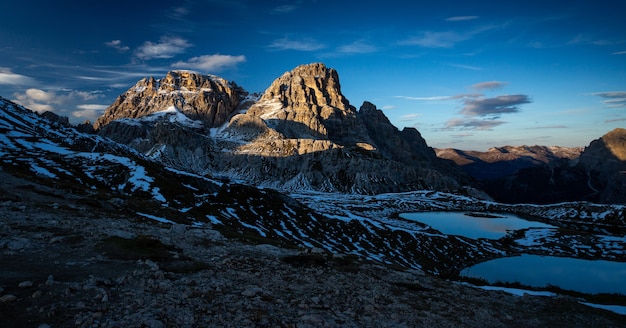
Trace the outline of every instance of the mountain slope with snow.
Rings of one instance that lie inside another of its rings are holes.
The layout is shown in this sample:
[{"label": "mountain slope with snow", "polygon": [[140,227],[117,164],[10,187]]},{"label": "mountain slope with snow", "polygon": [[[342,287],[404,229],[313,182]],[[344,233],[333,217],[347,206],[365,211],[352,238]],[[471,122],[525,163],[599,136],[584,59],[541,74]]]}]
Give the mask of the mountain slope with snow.
[{"label": "mountain slope with snow", "polygon": [[448,194],[421,192],[372,196],[308,193],[289,196],[270,190],[230,183],[168,167],[129,148],[98,136],[80,133],[75,130],[52,123],[21,107],[5,100],[0,101],[0,165],[4,173],[27,179],[59,193],[70,193],[79,199],[70,206],[95,206],[123,210],[132,217],[167,223],[177,222],[193,225],[210,225],[228,235],[259,239],[278,244],[321,249],[334,253],[353,254],[370,260],[443,274],[453,274],[464,267],[481,259],[503,256],[521,251],[498,240],[475,240],[457,236],[450,236],[426,228],[421,224],[397,218],[395,214],[402,212],[437,210],[503,211],[525,213],[559,221],[572,215],[574,225],[586,213],[597,213],[592,218],[594,226],[603,222],[613,226],[625,226],[623,207],[596,207],[573,204],[557,206],[558,214],[550,214],[550,207],[523,206],[514,207]]},{"label": "mountain slope with snow", "polygon": [[[248,96],[238,98],[240,103],[229,107],[228,116],[219,121],[199,118],[188,113],[212,112],[212,108],[221,108],[221,99],[228,98],[228,92],[214,93],[214,102],[204,103],[181,100],[172,105],[170,98],[161,98],[160,81],[176,78],[177,83],[169,83],[170,88],[167,94],[178,93],[193,97],[201,97],[204,91],[185,87],[201,77],[171,72],[163,79],[143,79],[119,97],[97,122],[98,134],[128,145],[141,152],[172,166],[199,174],[210,174],[244,182],[256,186],[260,185],[287,191],[314,190],[318,191],[371,194],[426,189],[460,191],[474,182],[449,162],[438,159],[416,129],[397,130],[374,104],[365,102],[358,111],[342,94],[337,71],[320,63],[299,66],[277,78],[259,99]],[[203,122],[204,126],[185,124],[167,119],[146,121],[147,113],[160,112],[169,106],[177,106],[181,115]]]}]

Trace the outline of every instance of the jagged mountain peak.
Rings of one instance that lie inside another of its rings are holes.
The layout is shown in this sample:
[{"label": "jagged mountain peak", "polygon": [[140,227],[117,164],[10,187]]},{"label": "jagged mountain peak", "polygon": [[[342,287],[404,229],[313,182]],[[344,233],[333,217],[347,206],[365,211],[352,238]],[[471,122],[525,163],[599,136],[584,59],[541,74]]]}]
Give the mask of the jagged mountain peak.
[{"label": "jagged mountain peak", "polygon": [[277,100],[282,103],[284,107],[304,107],[317,112],[317,114],[326,119],[330,118],[333,114],[338,114],[337,110],[344,112],[355,113],[355,109],[342,94],[337,71],[335,69],[326,67],[323,63],[313,63],[311,64],[301,65],[285,73],[275,80],[265,92],[260,101],[270,101]]},{"label": "jagged mountain peak", "polygon": [[356,108],[352,106],[342,93],[337,71],[320,63],[313,63],[299,66],[281,75],[267,88],[261,99],[248,110],[248,115],[257,116],[264,120],[268,125],[289,138],[307,138],[327,140],[343,145],[371,144],[364,126],[358,119]]},{"label": "jagged mountain peak", "polygon": [[228,118],[237,107],[246,94],[244,90],[235,84],[215,75],[205,75],[191,71],[169,71],[163,78],[159,79],[152,77],[143,78],[121,95],[117,99],[94,124],[94,129],[99,130],[114,121],[123,118],[139,118],[174,107],[189,118],[203,122],[208,127],[220,126],[225,123]]}]

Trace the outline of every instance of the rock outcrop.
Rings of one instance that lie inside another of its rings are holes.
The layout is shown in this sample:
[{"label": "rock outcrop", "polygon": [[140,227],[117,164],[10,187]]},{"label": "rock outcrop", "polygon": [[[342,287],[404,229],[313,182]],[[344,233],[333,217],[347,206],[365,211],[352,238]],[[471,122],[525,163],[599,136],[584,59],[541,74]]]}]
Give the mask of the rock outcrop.
[{"label": "rock outcrop", "polygon": [[224,124],[230,115],[237,107],[245,95],[244,91],[235,84],[217,76],[205,75],[187,71],[171,71],[164,78],[156,80],[152,77],[143,79],[123,94],[119,96],[116,100],[94,124],[94,128],[98,130],[115,120],[123,118],[138,118],[174,107],[191,119],[201,121],[209,127],[218,126]]},{"label": "rock outcrop", "polygon": [[[99,121],[99,134],[131,146],[170,165],[192,170],[198,173],[226,177],[283,190],[311,190],[368,193],[395,192],[420,189],[457,190],[473,181],[445,160],[438,159],[416,129],[397,130],[374,104],[365,102],[359,111],[342,95],[337,71],[320,63],[297,66],[276,79],[256,102],[251,97],[229,102],[230,114],[213,115],[220,120],[188,114],[215,112],[202,103],[188,101],[165,113],[160,110],[171,103],[154,100],[162,91],[149,91],[148,85],[169,85],[175,85],[180,89],[167,89],[167,95],[185,95],[190,99],[203,98],[190,91],[203,92],[188,86],[183,87],[182,79],[170,78],[182,74],[174,72],[161,81],[179,81],[179,84],[142,80],[118,99]],[[239,90],[233,94],[242,95],[246,92]]]}]

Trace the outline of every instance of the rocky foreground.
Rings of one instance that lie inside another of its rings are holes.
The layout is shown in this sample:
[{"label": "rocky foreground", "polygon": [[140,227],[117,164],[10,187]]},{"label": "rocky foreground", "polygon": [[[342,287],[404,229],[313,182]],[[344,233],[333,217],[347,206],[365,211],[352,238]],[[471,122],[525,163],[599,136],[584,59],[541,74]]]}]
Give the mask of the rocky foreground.
[{"label": "rocky foreground", "polygon": [[417,270],[408,271],[366,262],[352,256],[334,255],[306,249],[286,249],[242,239],[228,239],[209,227],[163,224],[136,215],[83,204],[76,206],[72,195],[58,195],[12,181],[0,182],[0,327],[416,327],[530,327],[537,326],[596,327],[624,327],[624,316],[585,306],[572,297],[515,296],[497,291],[488,291],[427,275]]}]

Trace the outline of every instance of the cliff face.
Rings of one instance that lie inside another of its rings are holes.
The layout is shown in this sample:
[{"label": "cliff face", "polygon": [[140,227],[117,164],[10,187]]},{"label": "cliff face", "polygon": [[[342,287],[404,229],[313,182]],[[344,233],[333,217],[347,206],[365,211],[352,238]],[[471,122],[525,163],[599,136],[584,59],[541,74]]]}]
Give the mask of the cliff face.
[{"label": "cliff face", "polygon": [[[144,94],[143,84],[151,84],[150,80],[143,80],[117,100],[99,121],[99,133],[131,146],[166,163],[203,174],[207,173],[280,189],[294,190],[311,189],[315,190],[366,193],[396,192],[419,189],[456,190],[472,181],[448,162],[438,159],[416,129],[397,130],[376,106],[366,101],[358,112],[342,94],[337,71],[319,63],[299,66],[276,79],[258,100],[226,97],[244,94],[242,90],[223,89],[221,93],[208,93],[221,101],[205,103],[190,100],[206,98],[203,88],[194,88],[175,81],[194,80],[166,78],[158,81],[173,81],[164,84],[178,87],[166,92],[180,97],[186,96],[185,101],[166,112],[161,111],[170,102],[152,100],[164,92],[155,91]],[[203,116],[196,113],[210,113]],[[172,76],[181,73],[168,73]]]},{"label": "cliff face", "polygon": [[243,90],[234,84],[215,76],[205,75],[184,71],[171,71],[164,78],[156,80],[152,77],[143,79],[117,98],[116,100],[94,124],[94,129],[99,130],[112,121],[123,118],[139,118],[174,107],[191,119],[201,121],[209,127],[218,126],[225,123],[227,119],[241,101],[244,94]]}]

